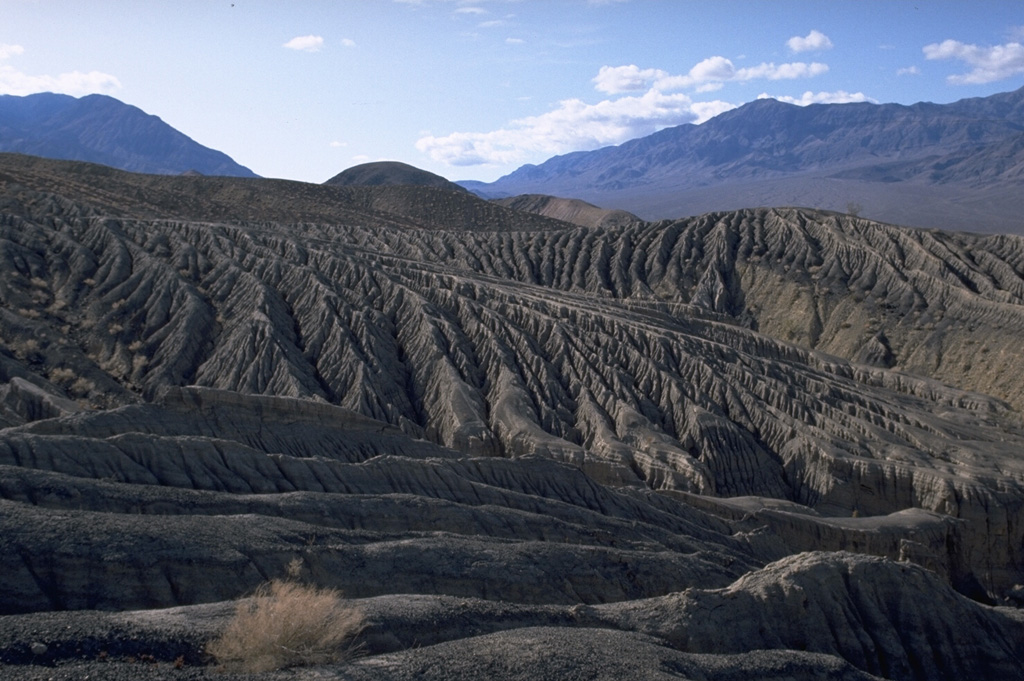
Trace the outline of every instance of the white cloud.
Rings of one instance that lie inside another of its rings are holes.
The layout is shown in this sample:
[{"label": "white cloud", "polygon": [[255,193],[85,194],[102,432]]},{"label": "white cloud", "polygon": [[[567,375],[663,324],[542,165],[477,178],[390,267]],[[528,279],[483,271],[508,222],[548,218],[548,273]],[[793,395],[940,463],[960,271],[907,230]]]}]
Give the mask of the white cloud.
[{"label": "white cloud", "polygon": [[695,88],[695,92],[700,93],[704,93],[716,91],[720,90],[724,87],[724,83],[716,81],[717,82],[711,82],[705,83],[700,85]]},{"label": "white cloud", "polygon": [[423,135],[415,146],[434,160],[452,165],[513,164],[531,157],[558,154],[616,144],[683,123],[701,123],[735,106],[721,100],[696,102],[678,90],[692,88],[701,93],[711,92],[722,88],[724,83],[734,81],[797,79],[811,77],[827,72],[826,64],[797,62],[783,64],[765,63],[749,68],[738,68],[726,57],[714,56],[697,63],[686,75],[672,75],[660,69],[642,69],[634,64],[619,66],[603,66],[592,80],[596,90],[612,97],[591,105],[579,99],[564,100],[548,113],[512,121],[505,127],[489,132],[458,132],[445,136]]},{"label": "white cloud", "polygon": [[23,54],[24,48],[20,45],[0,44],[0,60],[9,58],[10,56]]},{"label": "white cloud", "polygon": [[787,96],[775,96],[764,93],[760,94],[756,99],[775,99],[779,101],[802,106],[813,104],[827,104],[848,103],[867,102],[878,103],[875,99],[869,97],[861,92],[851,93],[841,90],[833,92],[822,92],[814,93],[810,91],[804,92],[802,96],[798,98]]},{"label": "white cloud", "polygon": [[799,53],[809,51],[818,51],[830,49],[834,46],[827,36],[818,30],[812,30],[806,37],[793,36],[786,43],[792,53]]},{"label": "white cloud", "polygon": [[121,83],[115,76],[97,71],[83,72],[75,71],[54,76],[45,75],[35,76],[25,74],[7,65],[0,65],[0,94],[25,95],[42,92],[52,92],[77,96],[89,94],[111,94],[121,88]]},{"label": "white cloud", "polygon": [[633,92],[648,89],[652,81],[668,76],[665,72],[658,69],[641,69],[635,65],[619,66],[618,67],[602,66],[597,76],[592,79],[597,90],[608,94],[618,94],[628,92]]},{"label": "white cloud", "polygon": [[354,40],[347,38],[343,38],[340,43],[345,47],[349,48],[353,48],[357,45]]},{"label": "white cloud", "polygon": [[736,108],[736,105],[719,100],[705,102],[696,102],[691,106],[691,110],[696,115],[695,124],[700,124],[720,114],[730,110]]},{"label": "white cloud", "polygon": [[921,71],[916,65],[912,66],[898,69],[896,72],[898,76],[907,75],[920,75]]},{"label": "white cloud", "polygon": [[763,63],[757,66],[737,69],[731,60],[721,56],[714,56],[700,62],[684,75],[664,75],[654,80],[653,87],[663,91],[668,91],[696,87],[708,92],[709,85],[733,81],[746,81],[758,79],[777,80],[813,77],[827,72],[830,68],[825,64],[817,62],[810,63],[794,62],[777,65],[773,63]]},{"label": "white cloud", "polygon": [[633,138],[650,134],[666,127],[687,123],[699,123],[733,106],[724,102],[694,102],[685,94],[666,94],[652,89],[640,96],[630,96],[588,104],[578,99],[563,100],[554,110],[544,114],[512,121],[508,127],[485,133],[454,133],[445,137],[426,136],[417,141],[416,148],[434,160],[453,165],[508,164],[520,162],[532,155],[551,155],[621,143]]},{"label": "white cloud", "polygon": [[[5,94],[21,96],[42,92],[52,92],[77,96],[89,94],[111,94],[121,88],[121,83],[115,76],[98,71],[82,72],[74,71],[53,76],[47,75],[29,75],[7,64],[0,64],[0,94]],[[0,44],[0,61],[24,53],[24,48],[19,45]]]},{"label": "white cloud", "polygon": [[505,39],[505,43],[511,45],[515,45],[524,44],[526,41],[520,38],[510,37]]},{"label": "white cloud", "polygon": [[756,79],[779,80],[784,80],[813,77],[827,72],[829,68],[826,64],[815,62],[809,64],[803,62],[784,63],[777,66],[773,63],[762,64],[755,67],[737,70],[734,80],[740,80],[744,81]]},{"label": "white cloud", "polygon": [[473,14],[478,15],[485,14],[486,10],[482,8],[478,7],[461,7],[454,10],[456,14]]},{"label": "white cloud", "polygon": [[1013,42],[1002,45],[982,47],[953,40],[946,40],[941,43],[928,44],[922,49],[927,60],[959,59],[973,69],[965,74],[950,75],[946,80],[952,84],[982,84],[1004,79],[1024,72],[1024,45],[1018,42]]},{"label": "white cloud", "polygon": [[324,40],[321,36],[310,35],[298,36],[283,44],[283,47],[299,51],[316,52],[322,48]]},{"label": "white cloud", "polygon": [[347,143],[346,142],[338,141],[331,141],[328,145],[332,148],[340,148],[347,147]]}]

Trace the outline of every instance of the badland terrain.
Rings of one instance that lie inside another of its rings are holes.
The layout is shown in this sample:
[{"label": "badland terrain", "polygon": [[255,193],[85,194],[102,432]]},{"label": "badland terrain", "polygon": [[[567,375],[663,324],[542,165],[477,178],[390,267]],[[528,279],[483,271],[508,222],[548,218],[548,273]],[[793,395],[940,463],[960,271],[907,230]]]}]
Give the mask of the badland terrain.
[{"label": "badland terrain", "polygon": [[139,174],[86,163],[0,153],[0,628],[0,661],[5,678],[251,678],[217,671],[203,648],[258,585],[291,572],[302,582],[338,588],[364,617],[357,658],[346,663],[257,675],[262,678],[1024,679],[1024,351],[1024,236],[908,228],[837,212],[794,207],[750,208],[655,221],[550,195],[488,201],[400,167],[366,167],[323,185],[254,178]]}]

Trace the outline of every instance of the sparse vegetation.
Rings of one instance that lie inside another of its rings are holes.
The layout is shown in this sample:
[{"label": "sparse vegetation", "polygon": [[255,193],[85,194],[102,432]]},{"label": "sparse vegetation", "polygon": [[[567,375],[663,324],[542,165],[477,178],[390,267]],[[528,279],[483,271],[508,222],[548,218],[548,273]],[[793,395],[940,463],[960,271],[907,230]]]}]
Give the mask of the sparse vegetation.
[{"label": "sparse vegetation", "polygon": [[58,367],[50,371],[49,378],[51,382],[63,384],[72,382],[77,376],[74,370],[66,367]]},{"label": "sparse vegetation", "polygon": [[143,355],[134,355],[132,362],[132,368],[133,372],[138,372],[144,369],[148,365],[149,361],[147,357]]},{"label": "sparse vegetation", "polygon": [[94,382],[83,377],[79,377],[73,381],[68,389],[71,394],[77,396],[82,396],[87,395],[95,389],[95,384]]},{"label": "sparse vegetation", "polygon": [[27,360],[35,356],[40,351],[40,343],[35,339],[30,338],[9,343],[10,348],[18,359]]},{"label": "sparse vegetation", "polygon": [[344,602],[337,590],[302,584],[296,581],[297,565],[295,560],[289,568],[289,579],[274,580],[260,587],[252,597],[239,602],[234,616],[221,635],[207,644],[206,651],[227,669],[255,673],[290,667],[338,662],[351,657],[354,651],[352,640],[363,627],[363,616],[359,611]]}]

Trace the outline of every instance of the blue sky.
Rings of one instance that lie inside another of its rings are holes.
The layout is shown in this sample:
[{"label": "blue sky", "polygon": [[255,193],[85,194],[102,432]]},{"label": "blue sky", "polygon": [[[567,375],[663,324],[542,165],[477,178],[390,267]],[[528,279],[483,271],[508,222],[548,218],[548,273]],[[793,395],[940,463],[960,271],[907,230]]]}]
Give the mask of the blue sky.
[{"label": "blue sky", "polygon": [[1016,89],[1024,85],[1024,3],[1007,0],[998,2],[715,0],[359,0],[273,2],[252,0],[156,1],[0,0],[0,95],[55,91],[76,95],[106,93],[155,115],[199,142],[225,152],[263,176],[321,182],[353,164],[375,160],[400,160],[454,179],[492,180],[526,163],[539,163],[556,154],[616,144],[672,125],[701,122],[718,113],[765,95],[799,103],[853,101],[942,103]]}]

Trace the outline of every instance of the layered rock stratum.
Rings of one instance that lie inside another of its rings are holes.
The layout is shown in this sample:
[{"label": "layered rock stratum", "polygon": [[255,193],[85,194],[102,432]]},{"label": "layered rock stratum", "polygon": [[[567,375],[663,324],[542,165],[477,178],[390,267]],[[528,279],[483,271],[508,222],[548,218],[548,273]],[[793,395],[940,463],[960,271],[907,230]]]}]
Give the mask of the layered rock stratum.
[{"label": "layered rock stratum", "polygon": [[[335,187],[262,180],[140,176],[84,165],[0,156],[0,519],[0,658],[11,678],[34,678],[36,664],[57,664],[64,673],[163,674],[174,658],[204,677],[202,643],[228,618],[233,600],[297,564],[301,579],[342,589],[365,614],[364,656],[351,664],[305,672],[312,678],[621,678],[631,670],[637,678],[1020,678],[1024,653],[1024,424],[1021,419],[1024,239],[909,229],[805,209],[756,209],[659,222],[585,227],[484,202],[463,193],[423,187]],[[164,663],[142,671],[125,660],[142,654]]]}]

